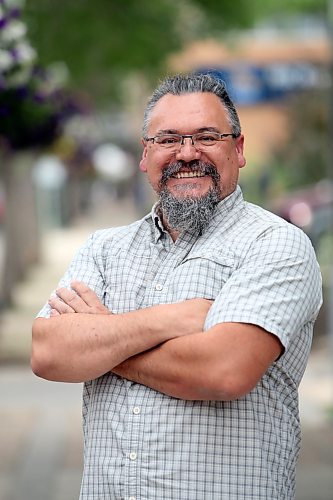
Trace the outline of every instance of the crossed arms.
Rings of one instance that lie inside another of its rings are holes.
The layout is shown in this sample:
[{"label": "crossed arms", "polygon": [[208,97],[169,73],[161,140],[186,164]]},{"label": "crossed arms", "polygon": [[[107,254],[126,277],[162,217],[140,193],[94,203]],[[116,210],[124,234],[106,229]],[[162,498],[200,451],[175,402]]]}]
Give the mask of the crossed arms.
[{"label": "crossed arms", "polygon": [[96,378],[110,371],[122,377],[145,385],[170,396],[190,400],[230,400],[238,398],[250,391],[282,351],[282,346],[278,338],[256,325],[239,323],[221,323],[203,333],[203,324],[211,303],[203,299],[194,299],[174,304],[164,304],[124,314],[113,314],[103,306],[93,291],[81,282],[73,282],[72,290],[64,289],[57,290],[57,297],[50,299],[52,310],[50,319],[38,318],[34,321],[31,364],[35,375],[51,380],[70,382],[82,382]]}]

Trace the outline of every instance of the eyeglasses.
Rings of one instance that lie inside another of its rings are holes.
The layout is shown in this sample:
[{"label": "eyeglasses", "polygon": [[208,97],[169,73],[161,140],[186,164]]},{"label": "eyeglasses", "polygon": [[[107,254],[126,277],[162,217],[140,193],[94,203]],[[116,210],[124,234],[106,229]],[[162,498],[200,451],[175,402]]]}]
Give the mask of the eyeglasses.
[{"label": "eyeglasses", "polygon": [[154,145],[155,144],[164,149],[171,151],[176,151],[180,149],[180,147],[184,145],[184,139],[191,139],[191,144],[198,150],[202,151],[214,146],[225,138],[230,136],[234,138],[239,137],[239,134],[229,133],[205,132],[199,132],[201,133],[190,134],[192,135],[170,134],[163,134],[157,135],[153,137],[149,137],[143,138],[147,141],[151,141]]}]

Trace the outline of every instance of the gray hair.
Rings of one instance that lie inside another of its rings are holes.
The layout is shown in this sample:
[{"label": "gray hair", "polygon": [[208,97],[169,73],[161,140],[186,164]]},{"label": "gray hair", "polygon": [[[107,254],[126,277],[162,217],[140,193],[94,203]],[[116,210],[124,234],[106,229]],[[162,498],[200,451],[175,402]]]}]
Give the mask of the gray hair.
[{"label": "gray hair", "polygon": [[168,77],[156,88],[149,100],[145,110],[142,130],[143,138],[147,136],[151,113],[159,100],[164,96],[168,94],[179,95],[201,92],[210,92],[216,95],[221,101],[227,113],[232,129],[232,133],[238,136],[241,134],[241,127],[237,111],[226,89],[226,85],[222,80],[218,79],[211,74],[189,74],[187,75],[179,74],[174,76]]}]

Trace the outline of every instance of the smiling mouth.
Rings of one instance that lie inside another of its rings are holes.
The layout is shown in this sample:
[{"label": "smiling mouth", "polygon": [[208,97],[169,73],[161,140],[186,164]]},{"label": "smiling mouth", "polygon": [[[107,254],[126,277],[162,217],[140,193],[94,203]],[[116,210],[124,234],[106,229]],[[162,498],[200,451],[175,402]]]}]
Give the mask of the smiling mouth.
[{"label": "smiling mouth", "polygon": [[192,171],[188,172],[179,172],[171,176],[177,179],[188,178],[195,178],[204,177],[206,174],[202,172],[198,171]]}]

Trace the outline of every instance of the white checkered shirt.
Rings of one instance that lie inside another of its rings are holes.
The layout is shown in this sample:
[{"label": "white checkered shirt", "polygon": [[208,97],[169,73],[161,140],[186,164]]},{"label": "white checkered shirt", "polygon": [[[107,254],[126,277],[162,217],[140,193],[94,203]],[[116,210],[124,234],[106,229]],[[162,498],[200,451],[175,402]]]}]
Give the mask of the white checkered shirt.
[{"label": "white checkered shirt", "polygon": [[[321,281],[319,269],[311,244],[302,231],[261,208],[243,201],[242,192],[238,189],[219,204],[208,228],[201,237],[185,233],[174,243],[163,230],[155,212],[128,226],[98,231],[80,249],[59,285],[66,286],[74,279],[84,281],[114,313],[121,313],[162,303],[169,303],[197,297],[215,300],[206,319],[205,330],[220,322],[241,322],[259,325],[279,338],[285,349],[284,355],[270,367],[251,393],[235,401],[186,401],[170,397],[139,384],[128,381],[110,373],[85,384],[83,401],[85,461],[80,500],[156,500],[290,500],[294,498],[295,482],[295,467],[300,445],[300,435],[297,388],[304,372],[310,349],[314,322],[321,303]],[[39,315],[47,316],[50,310],[46,305]]]}]

